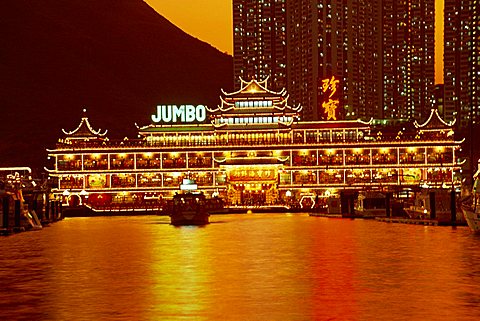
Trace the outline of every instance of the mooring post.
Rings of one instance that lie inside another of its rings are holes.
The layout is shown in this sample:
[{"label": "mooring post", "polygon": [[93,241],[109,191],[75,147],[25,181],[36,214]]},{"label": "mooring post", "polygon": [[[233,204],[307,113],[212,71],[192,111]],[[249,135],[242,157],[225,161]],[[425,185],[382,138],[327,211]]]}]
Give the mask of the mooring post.
[{"label": "mooring post", "polygon": [[435,193],[436,192],[433,191],[429,192],[430,210],[430,219],[436,219],[436,208]]},{"label": "mooring post", "polygon": [[60,220],[62,217],[62,203],[59,201],[57,201],[57,215],[56,220]]},{"label": "mooring post", "polygon": [[353,218],[355,215],[355,195],[353,194],[349,196],[349,213]]},{"label": "mooring post", "polygon": [[52,218],[51,216],[52,221],[56,221],[57,217],[57,201],[53,200],[55,201],[52,201]]},{"label": "mooring post", "polygon": [[347,206],[348,205],[345,199],[345,195],[343,191],[341,192],[340,193],[340,203],[341,213],[342,215],[347,214],[348,211]]},{"label": "mooring post", "polygon": [[386,213],[386,217],[390,218],[391,216],[391,212],[390,201],[392,194],[393,193],[387,192],[385,196],[386,196],[385,201]]},{"label": "mooring post", "polygon": [[4,228],[8,228],[9,226],[9,200],[8,196],[4,196],[6,197],[3,197],[3,222],[2,227]]},{"label": "mooring post", "polygon": [[452,226],[456,226],[456,194],[454,189],[452,189],[450,193],[450,197],[451,215],[451,222]]}]

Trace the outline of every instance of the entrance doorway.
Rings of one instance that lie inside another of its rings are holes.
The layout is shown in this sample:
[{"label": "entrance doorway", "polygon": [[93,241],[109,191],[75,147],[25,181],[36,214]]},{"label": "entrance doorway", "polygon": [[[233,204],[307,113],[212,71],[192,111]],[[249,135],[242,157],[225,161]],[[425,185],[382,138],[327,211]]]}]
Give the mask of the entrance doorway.
[{"label": "entrance doorway", "polygon": [[225,165],[227,177],[227,203],[234,206],[249,206],[253,207],[262,206],[266,206],[276,204],[278,197],[278,192],[277,188],[278,180],[278,170],[277,165]]},{"label": "entrance doorway", "polygon": [[82,203],[80,196],[75,194],[73,194],[69,196],[67,200],[67,203],[69,207],[77,207],[81,205]]},{"label": "entrance doorway", "polygon": [[228,191],[228,203],[232,205],[257,207],[258,206],[275,205],[278,198],[278,193],[276,183],[234,183],[229,184]]},{"label": "entrance doorway", "polygon": [[248,206],[262,206],[266,204],[266,198],[265,191],[263,190],[255,190],[245,189],[242,193],[242,204]]}]

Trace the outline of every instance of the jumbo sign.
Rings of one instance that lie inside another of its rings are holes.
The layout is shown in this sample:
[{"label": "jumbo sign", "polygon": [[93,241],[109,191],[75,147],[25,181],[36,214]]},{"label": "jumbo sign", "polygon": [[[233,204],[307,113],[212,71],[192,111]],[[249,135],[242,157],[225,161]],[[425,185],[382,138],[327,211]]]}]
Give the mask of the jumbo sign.
[{"label": "jumbo sign", "polygon": [[207,115],[206,107],[203,105],[179,105],[181,106],[173,105],[157,105],[157,113],[152,115],[151,118],[154,123],[175,123],[182,122],[180,123],[205,122]]}]

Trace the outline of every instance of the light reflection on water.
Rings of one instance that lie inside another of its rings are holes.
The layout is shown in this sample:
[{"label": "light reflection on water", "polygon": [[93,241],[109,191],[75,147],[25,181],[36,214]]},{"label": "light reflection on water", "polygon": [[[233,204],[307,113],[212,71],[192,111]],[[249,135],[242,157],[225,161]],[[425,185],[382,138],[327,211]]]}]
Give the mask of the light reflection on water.
[{"label": "light reflection on water", "polygon": [[390,224],[371,221],[316,218],[305,215],[254,215],[220,215],[211,217],[212,224],[204,227],[174,227],[168,224],[168,218],[155,216],[66,219],[40,231],[0,238],[0,320],[22,319],[27,320],[166,320],[170,319],[309,320],[480,320],[480,236],[473,235],[465,226],[459,228]]}]

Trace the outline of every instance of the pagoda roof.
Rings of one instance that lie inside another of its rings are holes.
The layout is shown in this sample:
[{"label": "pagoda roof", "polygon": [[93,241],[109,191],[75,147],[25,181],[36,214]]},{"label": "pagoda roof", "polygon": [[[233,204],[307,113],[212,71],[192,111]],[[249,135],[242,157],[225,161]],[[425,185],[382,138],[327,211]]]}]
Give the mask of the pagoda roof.
[{"label": "pagoda roof", "polygon": [[428,130],[449,129],[455,124],[456,120],[456,119],[448,123],[442,119],[438,113],[438,109],[431,109],[430,115],[429,116],[427,120],[422,124],[420,124],[416,121],[415,120],[414,125],[417,129]]},{"label": "pagoda roof", "polygon": [[87,116],[86,115],[86,111],[84,108],[83,112],[83,116],[77,128],[72,131],[67,131],[63,128],[62,131],[65,135],[67,135],[66,139],[83,139],[102,138],[105,136],[108,130],[105,130],[102,134],[101,129],[95,130],[91,126]]},{"label": "pagoda roof", "polygon": [[248,81],[243,80],[240,76],[241,88],[237,91],[230,93],[228,93],[221,89],[222,93],[227,97],[232,96],[237,96],[241,94],[246,94],[251,97],[253,95],[257,95],[262,96],[268,94],[277,96],[281,96],[285,94],[286,91],[284,87],[280,92],[270,91],[267,87],[267,82],[270,77],[266,77],[263,81],[258,81],[255,79]]},{"label": "pagoda roof", "polygon": [[[241,82],[241,89],[235,92],[227,93],[222,89],[222,93],[226,96],[224,97],[220,96],[221,104],[215,108],[211,109],[207,107],[207,110],[211,113],[215,113],[220,112],[224,113],[235,114],[240,110],[243,114],[246,110],[247,114],[260,113],[270,114],[280,111],[291,111],[297,113],[302,110],[302,106],[299,104],[298,106],[294,107],[288,105],[288,100],[289,96],[286,92],[285,88],[278,92],[267,89],[267,78],[262,81],[258,81],[254,79],[248,82],[240,78]],[[269,102],[270,106],[239,106],[235,103],[239,102],[241,103],[248,102],[257,101],[259,100]]]}]

